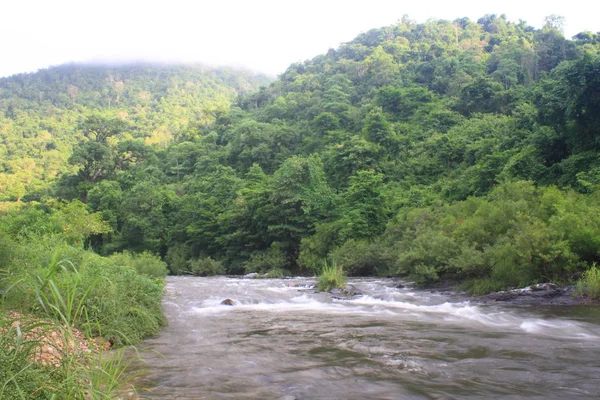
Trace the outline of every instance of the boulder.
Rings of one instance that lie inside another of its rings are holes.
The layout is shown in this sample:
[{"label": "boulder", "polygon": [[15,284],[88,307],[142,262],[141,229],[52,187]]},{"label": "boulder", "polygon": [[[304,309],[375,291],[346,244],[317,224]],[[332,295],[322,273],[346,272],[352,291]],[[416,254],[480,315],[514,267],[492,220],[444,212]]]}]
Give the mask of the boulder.
[{"label": "boulder", "polygon": [[329,290],[330,295],[331,294],[333,299],[342,300],[346,300],[354,298],[363,296],[363,293],[358,290],[357,288],[352,285],[347,285],[344,289],[340,289],[336,288]]},{"label": "boulder", "polygon": [[233,306],[234,304],[233,300],[232,300],[228,298],[226,299],[224,299],[220,304],[220,305]]}]

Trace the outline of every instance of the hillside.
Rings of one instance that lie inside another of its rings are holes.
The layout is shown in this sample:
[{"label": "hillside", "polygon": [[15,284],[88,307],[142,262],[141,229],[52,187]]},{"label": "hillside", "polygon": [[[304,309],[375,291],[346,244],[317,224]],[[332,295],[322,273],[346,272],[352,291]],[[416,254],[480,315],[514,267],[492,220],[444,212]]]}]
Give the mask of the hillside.
[{"label": "hillside", "polygon": [[54,67],[29,74],[22,74],[0,79],[0,200],[19,200],[28,196],[36,198],[58,174],[68,171],[67,161],[75,144],[82,139],[80,123],[87,115],[98,114],[115,117],[128,122],[128,132],[131,138],[141,140],[147,145],[165,146],[192,124],[204,125],[213,122],[218,114],[224,112],[238,95],[254,91],[270,81],[267,77],[226,68],[215,69],[199,66],[168,66],[139,64],[123,66],[70,64]]},{"label": "hillside", "polygon": [[[18,138],[2,147],[5,178],[14,192],[3,191],[5,199],[20,200],[44,185],[19,180],[28,173],[43,183],[62,173],[51,194],[65,202],[79,200],[111,226],[110,231],[90,236],[89,244],[105,255],[119,250],[150,251],[165,258],[172,273],[190,272],[197,274],[267,272],[276,277],[288,272],[319,272],[326,263],[342,265],[348,274],[407,275],[421,283],[449,279],[469,281],[470,289],[479,292],[549,280],[571,279],[600,258],[599,156],[600,102],[600,40],[598,34],[584,31],[571,40],[562,36],[558,20],[550,19],[542,29],[508,22],[504,16],[487,15],[478,20],[430,21],[419,25],[405,18],[399,24],[362,33],[356,39],[311,60],[295,64],[267,87],[250,91],[265,80],[213,72],[202,76],[202,86],[175,66],[156,75],[143,68],[81,70],[72,66],[0,80],[3,136]],[[48,79],[63,70],[70,71],[68,79]],[[229,108],[235,87],[243,95]],[[86,74],[97,74],[101,79],[89,80]],[[101,114],[81,112],[101,109]]]}]

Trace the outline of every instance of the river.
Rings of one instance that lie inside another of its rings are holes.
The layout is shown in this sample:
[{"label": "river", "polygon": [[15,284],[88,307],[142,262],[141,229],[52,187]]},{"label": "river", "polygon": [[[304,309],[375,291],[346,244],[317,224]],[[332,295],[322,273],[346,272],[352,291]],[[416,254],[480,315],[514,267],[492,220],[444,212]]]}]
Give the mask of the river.
[{"label": "river", "polygon": [[[350,283],[365,295],[351,300],[336,300],[330,295],[303,288],[315,281],[304,278],[269,280],[259,279],[168,277],[163,308],[170,323],[159,335],[144,342],[138,349],[144,363],[136,363],[133,368],[144,371],[135,382],[140,398],[153,399],[493,399],[600,399],[600,309],[580,306],[546,308],[471,304],[465,296],[397,287],[398,282],[387,279],[351,279]],[[219,305],[226,297],[234,300],[234,306]]]}]

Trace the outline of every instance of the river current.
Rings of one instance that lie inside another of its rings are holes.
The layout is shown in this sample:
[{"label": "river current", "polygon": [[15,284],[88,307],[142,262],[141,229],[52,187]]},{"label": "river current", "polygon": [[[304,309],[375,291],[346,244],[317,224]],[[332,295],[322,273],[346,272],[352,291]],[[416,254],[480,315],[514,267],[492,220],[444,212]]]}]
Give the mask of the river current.
[{"label": "river current", "polygon": [[[365,295],[349,300],[335,300],[331,295],[307,289],[315,280],[303,278],[268,280],[259,279],[168,277],[163,307],[169,324],[157,337],[147,340],[137,348],[144,363],[136,362],[134,368],[143,371],[135,382],[140,398],[149,399],[515,399],[600,399],[600,309],[592,307],[512,307],[504,305],[475,305],[459,295],[396,287],[399,282],[386,279],[353,279],[349,282]],[[219,305],[226,298],[233,299],[234,306]]]}]

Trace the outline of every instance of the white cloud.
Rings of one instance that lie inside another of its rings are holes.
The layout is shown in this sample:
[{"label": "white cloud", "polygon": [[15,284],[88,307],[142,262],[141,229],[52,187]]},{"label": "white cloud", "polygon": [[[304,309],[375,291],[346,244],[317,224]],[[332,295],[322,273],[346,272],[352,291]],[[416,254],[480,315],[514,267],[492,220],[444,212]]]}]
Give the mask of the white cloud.
[{"label": "white cloud", "polygon": [[360,32],[394,23],[405,14],[418,21],[434,18],[454,19],[465,16],[474,19],[490,13],[505,14],[513,21],[523,19],[533,26],[541,26],[545,16],[552,14],[565,16],[567,21],[565,29],[568,37],[582,30],[600,31],[600,22],[587,7],[572,7],[567,2],[548,0],[541,5],[523,1],[509,0],[492,4],[479,1],[448,1],[406,2],[387,0],[372,0],[365,2],[314,0],[295,1],[249,0],[193,1],[187,0],[151,1],[129,0],[4,0],[0,10],[0,37],[2,41],[0,76],[23,72],[71,61],[108,60],[131,60],[140,59],[241,65],[273,74],[283,72],[290,63],[311,58],[355,37]]}]

